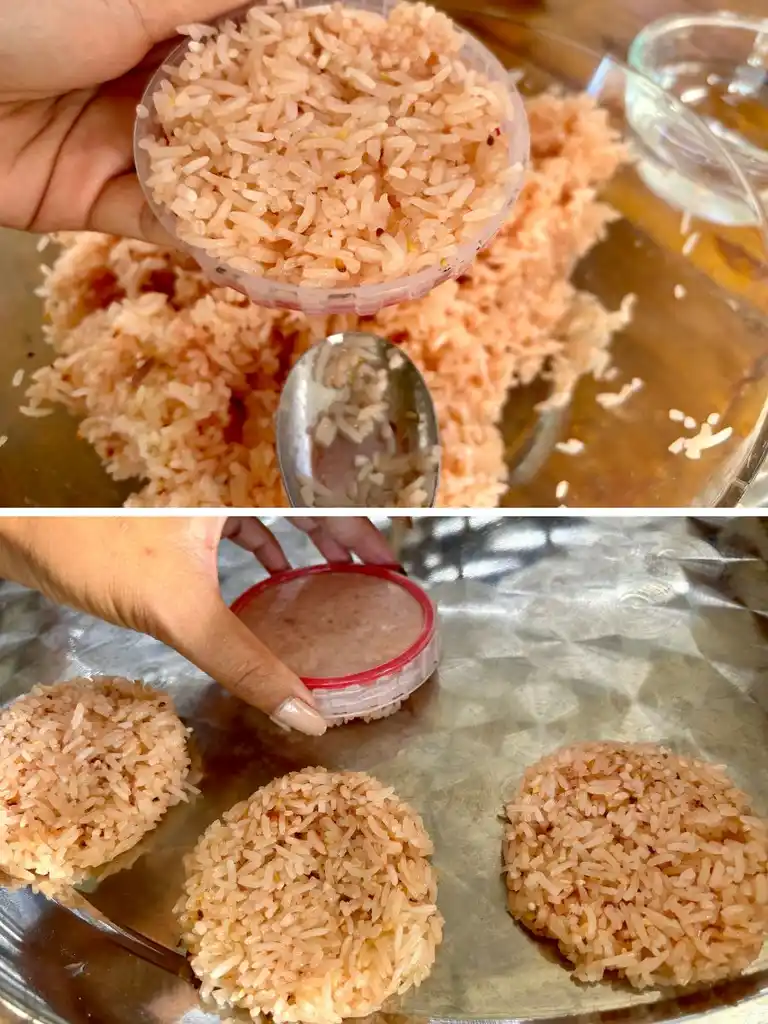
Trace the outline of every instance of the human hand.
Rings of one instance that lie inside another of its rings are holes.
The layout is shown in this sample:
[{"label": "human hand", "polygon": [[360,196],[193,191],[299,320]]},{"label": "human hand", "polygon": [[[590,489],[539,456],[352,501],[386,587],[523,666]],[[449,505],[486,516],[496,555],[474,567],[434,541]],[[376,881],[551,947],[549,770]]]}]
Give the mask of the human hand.
[{"label": "human hand", "polygon": [[[115,624],[154,636],[175,649],[236,696],[267,713],[279,725],[313,735],[323,735],[327,725],[314,706],[314,699],[298,677],[272,654],[228,608],[220,593],[216,557],[221,539],[226,536],[252,553],[270,573],[289,568],[281,547],[269,530],[256,517],[74,517],[55,518],[15,517],[0,520],[0,575],[41,592],[48,597]],[[395,561],[383,536],[365,517],[295,518],[290,521],[309,536],[319,551],[329,561],[350,561],[354,552],[365,562],[390,565]]]},{"label": "human hand", "polygon": [[148,79],[168,51],[177,26],[216,18],[237,6],[232,0],[40,0],[33,3],[0,3],[0,225],[34,231],[89,230],[171,244],[145,202],[133,167],[132,132],[138,103]]}]

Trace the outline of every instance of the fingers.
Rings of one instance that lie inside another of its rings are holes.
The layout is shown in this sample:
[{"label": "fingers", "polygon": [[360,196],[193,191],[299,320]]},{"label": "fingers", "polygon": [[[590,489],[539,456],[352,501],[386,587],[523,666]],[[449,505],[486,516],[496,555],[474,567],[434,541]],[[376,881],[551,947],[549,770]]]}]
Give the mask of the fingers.
[{"label": "fingers", "polygon": [[269,529],[256,518],[250,517],[229,517],[223,531],[223,536],[253,554],[270,574],[287,570],[291,567],[277,540]]},{"label": "fingers", "polygon": [[323,527],[329,536],[356,554],[363,562],[371,564],[392,565],[396,560],[384,535],[367,517],[342,517],[323,520]]},{"label": "fingers", "polygon": [[216,590],[202,592],[190,584],[161,637],[191,662],[234,695],[265,713],[280,727],[318,737],[326,731],[327,724],[314,706],[314,699],[297,675],[278,659],[227,607]]},{"label": "fingers", "polygon": [[91,207],[89,219],[85,229],[123,237],[139,239],[168,248],[175,248],[175,243],[152,213],[142,191],[135,173],[130,172],[111,179],[104,187]]},{"label": "fingers", "polygon": [[352,560],[349,550],[331,535],[327,533],[324,527],[325,521],[307,517],[293,517],[289,520],[298,529],[306,534],[320,553],[330,563],[346,563]]},{"label": "fingers", "polygon": [[411,517],[395,517],[391,519],[390,545],[393,553],[398,562],[401,558],[401,553],[408,531],[413,528],[413,521]]},{"label": "fingers", "polygon": [[[321,555],[329,562],[344,563],[351,562],[353,552],[364,562],[371,564],[392,565],[396,563],[396,558],[382,533],[365,517],[322,518],[304,517],[292,517],[289,521],[308,536]],[[277,540],[268,528],[255,517],[230,517],[224,529],[223,536],[252,552],[270,574],[286,570],[291,567]]]},{"label": "fingers", "polygon": [[320,518],[304,517],[291,517],[290,520],[295,527],[308,535],[319,552],[330,562],[351,562],[351,553],[356,554],[365,563],[391,566],[396,563],[396,559],[381,531],[365,517],[345,517]]}]

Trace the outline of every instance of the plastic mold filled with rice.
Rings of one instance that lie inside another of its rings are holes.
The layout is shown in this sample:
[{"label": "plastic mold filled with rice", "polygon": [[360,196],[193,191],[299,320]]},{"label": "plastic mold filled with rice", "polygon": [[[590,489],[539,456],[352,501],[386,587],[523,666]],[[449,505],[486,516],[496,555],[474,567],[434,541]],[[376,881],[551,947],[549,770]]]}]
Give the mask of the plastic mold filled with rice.
[{"label": "plastic mold filled with rice", "polygon": [[522,193],[503,229],[463,277],[435,288],[427,297],[383,310],[374,317],[316,316],[260,308],[232,289],[214,287],[190,257],[149,244],[90,234],[60,236],[61,250],[43,285],[46,336],[54,351],[53,364],[34,373],[24,409],[35,415],[57,403],[80,420],[79,434],[95,447],[111,477],[144,481],[128,505],[270,507],[286,505],[275,450],[274,418],[287,370],[314,340],[345,330],[367,330],[398,343],[422,372],[436,406],[442,447],[438,507],[496,507],[507,488],[507,469],[500,420],[509,391],[546,374],[555,400],[565,402],[580,375],[604,371],[612,336],[632,318],[629,306],[608,312],[593,295],[578,291],[569,281],[577,262],[600,240],[617,214],[596,196],[627,156],[605,113],[589,97],[543,95],[526,100],[533,158]]},{"label": "plastic mold filled with rice", "polygon": [[521,185],[529,148],[524,109],[504,68],[484,46],[453,23],[448,16],[424,4],[378,0],[323,5],[301,0],[297,3],[256,5],[213,26],[185,26],[191,40],[172,53],[148,86],[137,119],[136,164],[147,195],[162,223],[218,282],[240,288],[258,303],[317,312],[374,312],[382,306],[424,294],[446,277],[460,273],[501,225]]},{"label": "plastic mold filled with rice", "polygon": [[187,730],[176,715],[170,698],[137,682],[103,676],[95,679],[75,679],[50,686],[38,686],[0,711],[0,868],[18,883],[74,884],[84,879],[89,872],[131,849],[158,823],[168,809],[186,798],[193,789],[186,781],[190,763],[187,748]]},{"label": "plastic mold filled with rice", "polygon": [[433,848],[420,817],[388,788],[366,774],[309,768],[278,778],[229,810],[209,827],[186,862],[185,894],[177,907],[193,969],[202,982],[201,996],[213,998],[220,1006],[247,1010],[255,1021],[268,1012],[276,1023],[337,1024],[345,1017],[363,1017],[379,1009],[388,997],[420,984],[430,972],[442,934],[442,918],[435,905],[437,881],[429,860]]},{"label": "plastic mold filled with rice", "polygon": [[515,800],[508,805],[503,851],[510,913],[532,932],[555,941],[564,957],[575,965],[575,979],[596,983],[607,973],[621,976],[637,987],[707,983],[738,973],[757,957],[768,932],[768,824],[753,814],[748,797],[734,786],[721,767],[677,756],[658,746],[614,743],[588,743],[560,750],[527,770]]},{"label": "plastic mold filled with rice", "polygon": [[427,594],[416,582],[383,566],[344,564],[316,566],[276,573],[247,590],[232,604],[233,613],[288,667],[297,674],[312,693],[318,710],[330,725],[341,725],[354,719],[377,720],[395,713],[433,674],[439,662],[439,632],[437,610]]}]

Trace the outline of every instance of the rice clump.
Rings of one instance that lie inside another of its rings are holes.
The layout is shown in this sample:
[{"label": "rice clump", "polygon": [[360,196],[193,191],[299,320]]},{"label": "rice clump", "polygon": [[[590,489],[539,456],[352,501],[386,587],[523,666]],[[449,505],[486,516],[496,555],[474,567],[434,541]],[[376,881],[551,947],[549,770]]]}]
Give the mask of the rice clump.
[{"label": "rice clump", "polygon": [[179,66],[171,69],[151,98],[158,130],[138,143],[148,153],[150,169],[146,184],[156,203],[175,215],[178,239],[243,272],[311,286],[357,285],[390,279],[447,263],[462,241],[476,238],[483,225],[502,212],[511,197],[510,181],[522,177],[522,166],[511,169],[506,127],[513,115],[507,85],[469,67],[458,57],[465,38],[448,17],[421,2],[396,4],[388,15],[336,4],[301,10],[259,5],[251,7],[240,24],[228,21],[218,29],[190,26],[193,37]]},{"label": "rice clump", "polygon": [[503,851],[510,913],[530,931],[556,941],[561,953],[575,965],[574,978],[587,982],[599,982],[607,971],[625,977],[635,988],[710,982],[738,973],[758,956],[768,929],[768,825],[751,812],[747,795],[735,788],[721,767],[680,757],[651,744],[587,743],[561,749],[527,770],[517,797],[507,807]]},{"label": "rice clump", "polygon": [[419,816],[389,789],[365,773],[331,772],[318,766],[280,777],[232,808],[209,827],[186,862],[185,896],[177,907],[193,969],[202,982],[201,996],[212,996],[218,1005],[246,1009],[256,1021],[261,1013],[269,1013],[277,1024],[300,1021],[309,1024],[340,1024],[342,1018],[364,1016],[378,1010],[389,996],[420,984],[429,974],[442,933],[442,918],[435,905],[437,880],[428,859],[434,848]]},{"label": "rice clump", "polygon": [[500,425],[509,390],[546,376],[554,402],[565,404],[581,374],[592,374],[599,380],[611,365],[608,350],[613,335],[631,319],[631,302],[608,312],[592,294],[579,291],[569,281],[576,264],[605,234],[618,214],[596,196],[626,159],[626,150],[606,115],[589,97],[544,94],[525,100],[530,129],[532,164],[508,222],[463,277],[440,285],[424,298],[385,309],[369,320],[351,316],[316,317],[259,307],[232,289],[215,287],[188,256],[149,244],[82,232],[58,238],[63,246],[43,286],[46,339],[53,349],[52,364],[34,373],[24,412],[37,417],[59,404],[79,420],[79,434],[93,446],[114,480],[134,480],[131,507],[272,507],[286,505],[275,450],[274,418],[288,370],[316,339],[349,330],[370,331],[398,344],[424,375],[438,414],[441,445],[440,486],[436,503],[440,507],[495,507],[507,489],[508,470]]},{"label": "rice clump", "polygon": [[130,849],[155,826],[170,807],[185,799],[190,788],[185,782],[190,763],[186,745],[187,730],[174,711],[170,697],[127,679],[103,677],[92,680],[79,678],[49,686],[37,686],[1,710],[0,721],[0,867],[19,883],[34,883],[41,880],[59,885],[76,884],[94,869]]}]

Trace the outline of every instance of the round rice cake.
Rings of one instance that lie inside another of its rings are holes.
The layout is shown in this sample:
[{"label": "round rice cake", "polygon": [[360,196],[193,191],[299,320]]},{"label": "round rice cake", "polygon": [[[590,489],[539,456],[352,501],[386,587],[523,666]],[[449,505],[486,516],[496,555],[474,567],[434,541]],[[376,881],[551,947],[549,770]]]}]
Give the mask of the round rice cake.
[{"label": "round rice cake", "polygon": [[0,711],[0,867],[19,883],[33,883],[43,880],[59,885],[80,882],[90,871],[132,848],[152,829],[170,807],[185,799],[191,787],[185,783],[190,764],[187,748],[187,730],[175,713],[170,697],[127,679],[103,677],[92,679],[80,678],[47,686],[37,686]]},{"label": "round rice cake", "polygon": [[316,766],[278,778],[232,808],[209,827],[186,862],[185,895],[177,907],[193,969],[202,982],[201,993],[221,1006],[244,1008],[255,1019],[268,1012],[277,1023],[338,1024],[345,1017],[361,1017],[378,1010],[389,996],[420,984],[429,974],[442,933],[442,918],[436,907],[436,877],[428,859],[434,848],[419,816],[387,787],[365,773],[328,771]]},{"label": "round rice cake", "polygon": [[758,956],[768,929],[768,826],[751,812],[747,796],[733,785],[721,767],[680,757],[658,746],[614,743],[587,743],[561,749],[527,770],[515,800],[507,805],[503,855],[510,913],[530,931],[556,941],[562,954],[575,965],[574,977],[585,982],[599,981],[607,970],[624,977],[636,987],[710,982],[739,972]]}]

